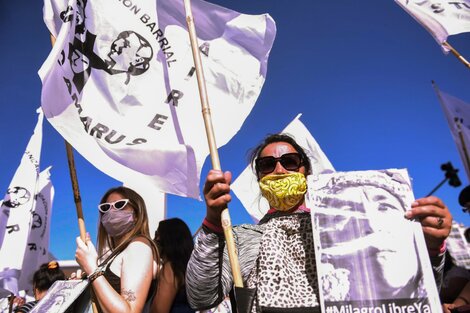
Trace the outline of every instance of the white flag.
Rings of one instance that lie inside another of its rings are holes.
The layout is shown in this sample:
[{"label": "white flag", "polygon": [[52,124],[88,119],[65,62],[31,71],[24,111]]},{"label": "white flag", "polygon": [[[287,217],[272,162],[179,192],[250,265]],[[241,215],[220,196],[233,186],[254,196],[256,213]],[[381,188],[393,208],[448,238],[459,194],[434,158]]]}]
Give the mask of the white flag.
[{"label": "white flag", "polygon": [[[237,197],[242,203],[254,221],[257,222],[266,214],[269,209],[269,205],[266,199],[261,196],[258,183],[256,176],[253,172],[251,165],[248,165],[232,184],[231,188]],[[300,113],[281,133],[291,135],[301,147],[303,147],[310,159],[312,167],[312,174],[317,175],[321,173],[333,172],[334,168],[314,138],[305,126],[299,119],[301,115]]]},{"label": "white flag", "polygon": [[[39,72],[43,83],[42,104],[46,117],[65,139],[80,153],[101,171],[122,182],[144,184],[154,187],[162,192],[197,198],[199,194],[199,174],[205,159],[209,152],[202,115],[190,44],[182,1],[162,0],[156,1],[100,1],[72,0],[66,5],[60,1],[49,3],[45,2],[44,17],[52,35],[61,24],[50,17],[61,17],[63,21],[54,48]],[[194,0],[192,4],[204,69],[217,145],[222,147],[237,132],[254,105],[265,80],[268,56],[275,36],[275,24],[269,15],[246,15],[199,0]],[[60,7],[58,12],[49,12]]]},{"label": "white flag", "polygon": [[34,208],[34,196],[36,192],[37,181],[39,173],[39,167],[40,153],[42,141],[42,130],[43,114],[41,109],[38,109],[38,121],[33,134],[29,142],[20,164],[9,186],[1,207],[0,224],[0,287],[7,289],[16,294],[18,293],[18,281],[22,267],[24,254],[27,243],[31,218],[31,214]]},{"label": "white flag", "polygon": [[448,36],[466,32],[470,32],[470,0],[450,1],[440,1],[440,2],[425,0],[394,0],[419,23],[427,30],[428,30],[441,47],[446,53],[450,50],[446,47],[441,44],[446,41]]},{"label": "white flag", "polygon": [[152,188],[152,186],[148,186],[141,184],[136,184],[124,183],[124,187],[125,186],[132,189],[138,193],[144,200],[146,206],[148,219],[150,236],[153,238],[156,230],[157,230],[160,221],[166,219],[166,194]]},{"label": "white flag", "polygon": [[468,181],[470,181],[470,128],[470,104],[467,103],[455,97],[440,91],[436,85],[434,85],[436,92],[450,128],[452,136],[455,142],[463,164],[467,175]]},{"label": "white flag", "polygon": [[50,179],[50,166],[39,174],[37,189],[38,191],[35,196],[34,200],[34,204],[28,238],[24,253],[24,259],[18,286],[19,290],[24,290],[31,295],[33,291],[32,281],[34,272],[39,269],[40,265],[49,261],[49,247],[50,225],[52,210],[52,206],[54,194],[54,189]]}]

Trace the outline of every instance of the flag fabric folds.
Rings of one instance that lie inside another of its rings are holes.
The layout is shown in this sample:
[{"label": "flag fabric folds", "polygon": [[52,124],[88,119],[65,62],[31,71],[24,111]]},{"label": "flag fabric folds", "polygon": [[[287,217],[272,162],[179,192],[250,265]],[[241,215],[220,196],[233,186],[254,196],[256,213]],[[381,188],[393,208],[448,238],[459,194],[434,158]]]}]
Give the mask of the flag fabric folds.
[{"label": "flag fabric folds", "polygon": [[166,219],[166,194],[161,192],[160,192],[151,186],[140,184],[137,185],[124,182],[123,185],[136,191],[143,199],[145,203],[147,212],[148,220],[150,235],[153,237],[158,227],[160,221]]},{"label": "flag fabric folds", "polygon": [[439,88],[434,83],[434,87],[448,123],[451,133],[456,145],[467,175],[468,182],[470,179],[470,155],[469,151],[470,145],[470,104],[464,102],[464,101],[439,90]]},{"label": "flag fabric folds", "polygon": [[19,290],[23,290],[32,295],[33,291],[32,287],[32,283],[34,272],[39,269],[40,265],[49,261],[49,249],[50,227],[54,194],[54,189],[50,177],[50,171],[51,167],[48,167],[39,174],[34,204],[27,243],[19,283]]},{"label": "flag fabric folds", "polygon": [[433,2],[425,0],[394,0],[431,34],[441,47],[446,54],[449,51],[448,47],[442,45],[442,43],[446,41],[448,36],[466,32],[470,32],[470,0]]},{"label": "flag fabric folds", "polygon": [[[257,222],[265,215],[269,208],[267,200],[261,196],[260,190],[256,176],[253,171],[251,165],[248,165],[232,184],[231,188],[255,222]],[[310,159],[312,167],[312,174],[317,175],[321,173],[333,172],[334,168],[310,132],[300,120],[301,114],[299,114],[287,126],[281,133],[288,134],[294,137],[298,144],[304,148]]]},{"label": "flag fabric folds", "polygon": [[0,287],[8,290],[17,295],[18,293],[18,284],[28,241],[29,230],[31,226],[32,218],[32,213],[35,209],[34,202],[34,196],[37,191],[37,185],[39,170],[40,153],[42,141],[42,132],[43,114],[41,109],[38,109],[38,120],[32,136],[26,148],[25,152],[9,186],[0,208],[1,212],[0,219]]},{"label": "flag fabric folds", "polygon": [[[39,71],[43,83],[42,104],[46,117],[53,126],[77,151],[102,172],[129,185],[142,184],[154,187],[162,192],[195,198],[199,197],[199,178],[202,165],[209,152],[202,115],[190,44],[186,26],[183,2],[167,0],[151,1],[105,1],[95,2],[84,0],[45,0],[44,19],[50,31],[57,39],[52,51]],[[246,15],[199,0],[192,0],[192,7],[202,57],[217,146],[225,145],[238,131],[254,105],[265,80],[269,53],[276,33],[275,23],[269,15]]]}]

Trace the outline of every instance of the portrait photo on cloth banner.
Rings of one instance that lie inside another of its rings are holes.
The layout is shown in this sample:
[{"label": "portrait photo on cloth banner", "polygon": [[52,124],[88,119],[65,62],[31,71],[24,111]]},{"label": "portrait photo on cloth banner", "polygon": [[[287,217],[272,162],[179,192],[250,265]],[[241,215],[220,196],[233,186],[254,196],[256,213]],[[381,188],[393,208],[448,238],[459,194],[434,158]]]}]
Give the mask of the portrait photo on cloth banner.
[{"label": "portrait photo on cloth banner", "polygon": [[[195,99],[199,99],[199,91],[183,2],[167,0],[151,1],[138,0],[132,1],[45,0],[44,5],[44,21],[56,40],[51,52],[39,71],[42,83],[41,103],[46,117],[55,129],[86,159],[101,171],[119,181],[151,185],[162,192],[199,199],[200,174],[204,162],[209,152],[201,107]],[[243,14],[199,0],[192,0],[192,9],[197,20],[198,40],[208,93],[211,100],[211,113],[218,148],[225,145],[239,130],[255,104],[266,77],[268,56],[274,41],[276,30],[274,20],[267,14],[251,15]]]},{"label": "portrait photo on cloth banner", "polygon": [[431,266],[420,223],[405,218],[405,212],[410,209],[414,199],[408,174],[405,169],[392,169],[380,171],[339,172],[308,177],[307,206],[311,208],[320,298],[323,312],[361,312],[365,309],[375,312],[439,312],[440,304],[437,289],[435,285]]},{"label": "portrait photo on cloth banner", "polygon": [[57,280],[50,288],[47,293],[30,312],[33,313],[41,313],[45,312],[52,313],[92,313],[90,289],[87,280]]}]

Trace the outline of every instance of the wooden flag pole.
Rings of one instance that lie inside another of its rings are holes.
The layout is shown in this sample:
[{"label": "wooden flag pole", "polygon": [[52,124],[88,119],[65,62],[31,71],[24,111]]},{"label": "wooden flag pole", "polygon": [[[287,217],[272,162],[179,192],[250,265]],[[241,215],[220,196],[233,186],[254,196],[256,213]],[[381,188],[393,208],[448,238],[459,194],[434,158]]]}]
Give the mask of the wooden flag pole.
[{"label": "wooden flag pole", "polygon": [[[79,229],[80,237],[84,243],[86,240],[86,229],[83,214],[82,205],[79,188],[75,165],[74,160],[73,149],[71,145],[66,141],[65,142],[66,150],[69,169],[71,179],[74,198],[75,203]],[[92,312],[94,313],[98,313],[98,310],[95,301],[91,300]],[[51,35],[51,41],[53,47],[56,40],[54,36]]]},{"label": "wooden flag pole", "polygon": [[[85,242],[86,238],[86,231],[84,219],[83,215],[81,199],[80,194],[76,172],[74,161],[73,150],[71,145],[66,141],[65,142],[66,150],[69,169],[72,185],[75,205],[76,205],[76,211],[77,215],[80,234],[80,238]],[[56,40],[54,36],[51,35],[51,41],[53,47]]]},{"label": "wooden flag pole", "polygon": [[[221,167],[215,139],[207,93],[207,92],[200,54],[191,7],[190,0],[184,0],[184,4],[186,13],[186,17],[194,62],[195,66],[203,117],[205,126],[213,169],[221,170]],[[226,242],[235,286],[238,287],[243,287],[243,282],[234,240],[230,216],[227,208],[221,212],[221,220]]]},{"label": "wooden flag pole", "polygon": [[74,161],[73,150],[71,145],[66,141],[65,142],[66,150],[69,169],[72,185],[75,205],[76,205],[76,211],[77,215],[80,234],[80,238],[85,242],[86,238],[86,230],[85,225],[82,208],[82,204],[80,194],[76,172]]},{"label": "wooden flag pole", "polygon": [[459,59],[466,67],[470,68],[470,63],[459,53],[446,41],[445,41],[441,44],[443,45],[450,49],[451,53]]}]

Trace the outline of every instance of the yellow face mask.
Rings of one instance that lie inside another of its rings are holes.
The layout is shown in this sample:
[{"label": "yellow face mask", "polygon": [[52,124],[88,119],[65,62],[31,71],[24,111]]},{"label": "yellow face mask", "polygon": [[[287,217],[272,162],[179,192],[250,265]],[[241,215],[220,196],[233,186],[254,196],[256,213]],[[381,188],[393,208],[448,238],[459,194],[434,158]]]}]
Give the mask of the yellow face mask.
[{"label": "yellow face mask", "polygon": [[304,174],[296,172],[297,173],[292,173],[276,175],[268,175],[262,178],[259,183],[262,195],[267,199],[271,207],[279,211],[285,211],[289,210],[299,203],[302,200],[307,189],[306,179]]}]

